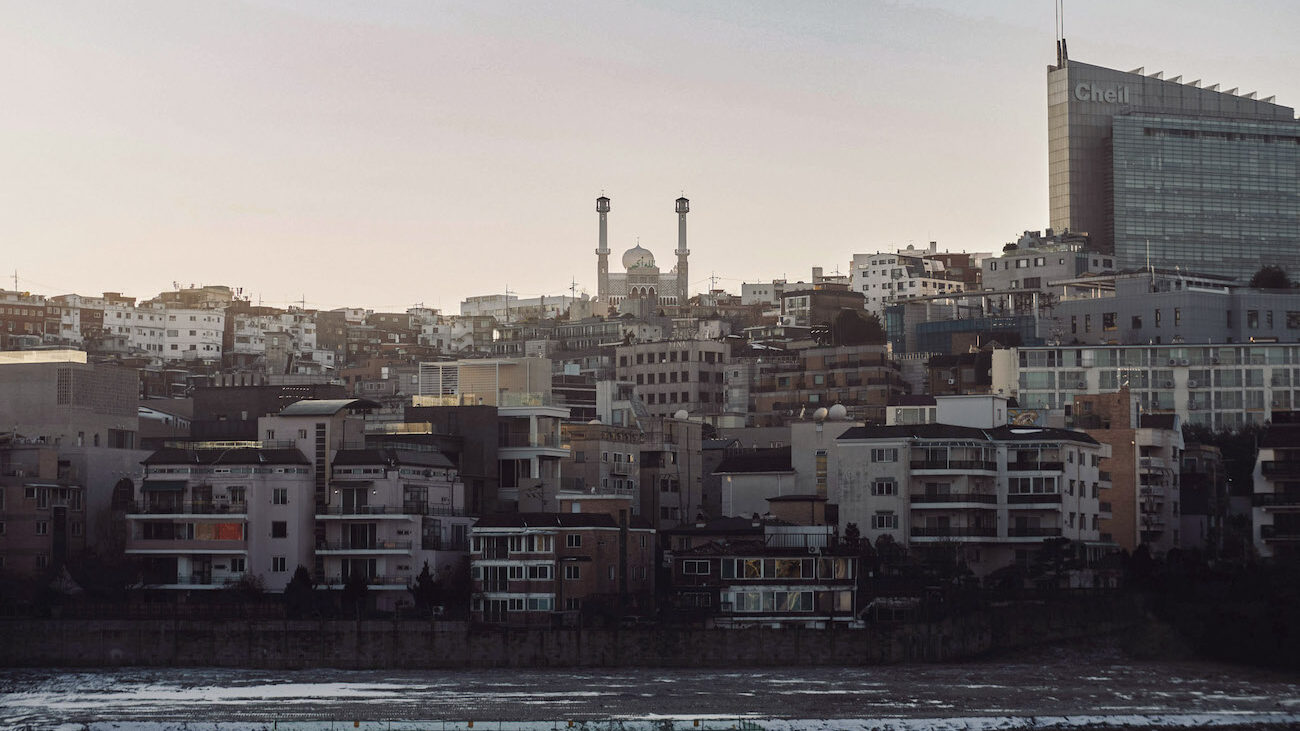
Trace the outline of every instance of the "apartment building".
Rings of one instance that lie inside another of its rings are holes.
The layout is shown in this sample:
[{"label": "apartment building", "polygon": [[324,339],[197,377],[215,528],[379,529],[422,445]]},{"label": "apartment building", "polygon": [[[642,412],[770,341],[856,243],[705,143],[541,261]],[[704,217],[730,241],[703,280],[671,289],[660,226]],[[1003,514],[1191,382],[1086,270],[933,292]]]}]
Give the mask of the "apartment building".
[{"label": "apartment building", "polygon": [[[856,524],[868,541],[886,535],[924,558],[930,555],[964,562],[979,576],[1012,563],[1027,564],[1046,539],[1063,538],[1087,544],[1090,555],[1099,556],[1112,546],[1100,541],[1101,460],[1109,454],[1109,448],[1082,432],[1051,428],[1007,426],[1004,398],[984,397],[990,408],[963,407],[962,424],[944,423],[854,427],[836,439],[837,479],[831,482],[830,501],[838,506],[839,525]],[[1003,419],[996,417],[1000,405]]]},{"label": "apartment building", "polygon": [[630,515],[628,500],[611,509],[603,506],[610,501],[597,501],[604,512],[581,512],[585,505],[577,497],[561,507],[574,512],[501,514],[482,517],[471,530],[472,621],[514,625],[546,626],[615,621],[624,616],[649,616],[653,611],[656,545],[655,532],[648,522]]},{"label": "apartment building", "polygon": [[14,576],[46,576],[61,567],[66,559],[83,551],[87,544],[87,525],[84,489],[60,462],[57,450],[51,446],[34,443],[10,433],[0,435],[0,572]]},{"label": "apartment building", "polygon": [[724,343],[705,340],[669,340],[619,346],[616,350],[615,372],[617,380],[635,384],[635,392],[652,416],[670,416],[684,410],[693,416],[716,420],[725,408],[725,377],[728,349]]},{"label": "apartment building", "polygon": [[748,412],[752,418],[752,426],[775,426],[788,423],[819,408],[840,404],[846,408],[849,418],[884,424],[886,407],[890,398],[905,393],[905,388],[898,366],[890,357],[886,345],[857,345],[805,349],[799,353],[798,360],[783,359],[766,368],[749,370],[732,378],[752,375],[755,380],[748,385]]},{"label": "apartment building", "polygon": [[[777,517],[762,519],[731,517],[689,525],[665,533],[671,549],[664,561],[670,565],[666,615],[676,621],[721,628],[774,627],[823,629],[835,625],[845,625],[855,620],[857,574],[860,569],[858,552],[840,542],[833,527],[823,522],[795,522]],[[772,500],[773,514],[784,511],[803,516],[824,507],[825,499],[814,496],[792,496]]]},{"label": "apartment building", "polygon": [[191,448],[163,448],[145,460],[145,473],[126,515],[128,530],[125,553],[141,561],[145,586],[153,590],[208,590],[221,588],[248,576],[260,576],[267,591],[282,591],[298,565],[313,566],[315,498],[311,461],[295,446],[265,446],[255,443],[196,444]]},{"label": "apartment building", "polygon": [[1284,561],[1294,560],[1300,553],[1300,422],[1295,411],[1278,413],[1259,443],[1259,450],[1253,474],[1254,489],[1252,515],[1254,546],[1261,557]]},{"label": "apartment building", "polygon": [[1126,385],[1134,393],[1143,413],[1174,413],[1182,423],[1198,424],[1217,430],[1231,430],[1246,424],[1264,423],[1273,410],[1288,410],[1300,401],[1300,345],[1285,343],[1256,343],[1194,346],[1183,344],[1067,347],[1051,346],[1013,348],[993,351],[992,392],[1015,396],[1024,408],[1051,409],[1072,406],[1074,396],[1116,391]]},{"label": "apartment building", "polygon": [[609,495],[622,495],[631,499],[633,514],[639,514],[639,493],[643,432],[637,427],[607,425],[598,422],[583,424],[570,423],[562,425],[562,439],[571,456],[562,462],[562,487],[564,492],[580,494]]},{"label": "apartment building", "polygon": [[474,520],[465,511],[465,489],[455,465],[435,448],[413,444],[397,444],[383,447],[357,447],[338,450],[331,461],[330,504],[316,511],[315,522],[324,528],[315,545],[315,554],[322,568],[323,585],[340,590],[352,576],[361,575],[376,594],[376,607],[389,611],[407,601],[406,592],[427,564],[434,576],[450,574],[468,553],[469,530]]},{"label": "apartment building", "polygon": [[1101,461],[1101,541],[1112,541],[1130,553],[1144,543],[1154,554],[1161,555],[1173,548],[1182,548],[1180,477],[1184,442],[1177,414],[1140,414],[1133,394],[1126,387],[1117,392],[1074,397],[1072,425],[1111,447],[1111,454]]},{"label": "apartment building", "polygon": [[958,272],[951,271],[937,250],[937,244],[931,241],[929,249],[917,249],[911,246],[903,250],[854,255],[851,264],[851,289],[862,296],[865,309],[875,314],[883,320],[885,307],[900,300],[963,292],[969,284],[967,273],[971,267],[969,263]]}]

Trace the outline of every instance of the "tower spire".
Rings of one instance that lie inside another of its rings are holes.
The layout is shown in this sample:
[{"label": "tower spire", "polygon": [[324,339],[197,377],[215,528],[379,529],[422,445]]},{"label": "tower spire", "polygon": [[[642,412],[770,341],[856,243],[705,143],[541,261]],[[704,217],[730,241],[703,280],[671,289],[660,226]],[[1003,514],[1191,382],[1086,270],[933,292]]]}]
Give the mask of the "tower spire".
[{"label": "tower spire", "polygon": [[598,268],[597,299],[606,303],[610,294],[609,287],[609,280],[607,215],[610,210],[610,200],[603,192],[596,200],[596,208],[599,218],[597,261]]},{"label": "tower spire", "polygon": [[689,306],[689,275],[688,264],[689,250],[687,246],[687,230],[686,217],[689,210],[689,201],[684,195],[675,201],[675,210],[678,215],[679,228],[678,233],[678,245],[675,253],[678,259],[677,267],[676,291],[678,311],[679,316],[685,316]]}]

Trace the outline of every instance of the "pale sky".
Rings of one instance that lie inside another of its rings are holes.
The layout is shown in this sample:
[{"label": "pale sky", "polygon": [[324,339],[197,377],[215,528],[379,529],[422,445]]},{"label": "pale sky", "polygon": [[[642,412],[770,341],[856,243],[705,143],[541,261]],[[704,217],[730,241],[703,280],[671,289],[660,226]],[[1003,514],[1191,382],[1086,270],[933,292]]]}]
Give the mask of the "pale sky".
[{"label": "pale sky", "polygon": [[[254,2],[0,0],[0,286],[48,294],[118,291],[144,298],[180,284],[228,284],[267,304],[400,310],[420,302],[454,313],[465,296],[513,291],[523,297],[595,289],[596,196],[609,194],[612,261],[639,239],[668,270],[677,238],[673,198],[690,197],[691,287],[704,292],[713,273],[720,288],[780,277],[808,280],[811,266],[846,272],[851,255],[937,240],[942,250],[995,251],[1023,230],[1047,227],[1045,68],[1054,61],[1053,0],[924,0],[885,2],[380,2],[258,0]],[[1213,1],[1073,0],[1065,18],[1072,59],[1125,70],[1140,66],[1300,106],[1299,4],[1293,0]]]}]

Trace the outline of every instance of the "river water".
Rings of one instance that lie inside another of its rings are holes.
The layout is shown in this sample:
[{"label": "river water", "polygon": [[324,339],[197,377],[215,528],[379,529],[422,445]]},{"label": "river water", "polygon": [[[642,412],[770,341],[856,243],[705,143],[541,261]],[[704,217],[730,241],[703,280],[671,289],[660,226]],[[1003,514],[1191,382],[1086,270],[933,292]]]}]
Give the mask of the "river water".
[{"label": "river water", "polygon": [[220,669],[0,670],[0,724],[7,728],[122,729],[323,729],[327,728],[420,729],[469,728],[536,729],[567,728],[569,720],[587,728],[914,729],[977,729],[1115,727],[1190,727],[1209,725],[1300,727],[1300,677],[1208,662],[1139,662],[1128,659],[1113,642],[1099,641],[1082,646],[1056,647],[982,661],[941,665],[917,664],[867,667],[710,670],[621,669],[448,671],[272,671]]}]

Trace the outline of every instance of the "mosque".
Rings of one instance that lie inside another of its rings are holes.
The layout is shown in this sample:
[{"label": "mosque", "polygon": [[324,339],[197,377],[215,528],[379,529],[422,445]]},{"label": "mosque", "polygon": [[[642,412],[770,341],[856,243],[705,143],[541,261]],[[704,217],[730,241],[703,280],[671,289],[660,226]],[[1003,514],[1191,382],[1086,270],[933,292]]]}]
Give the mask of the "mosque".
[{"label": "mosque", "polygon": [[623,310],[625,301],[638,299],[670,314],[684,314],[689,303],[689,279],[686,231],[686,215],[689,211],[689,200],[682,196],[675,201],[675,210],[678,216],[678,246],[674,253],[677,257],[677,264],[670,272],[661,272],[652,253],[638,244],[624,253],[622,257],[623,273],[610,273],[609,268],[609,256],[607,219],[610,208],[610,199],[603,195],[596,199],[596,207],[599,217],[599,245],[597,250],[598,274],[597,301]]}]

